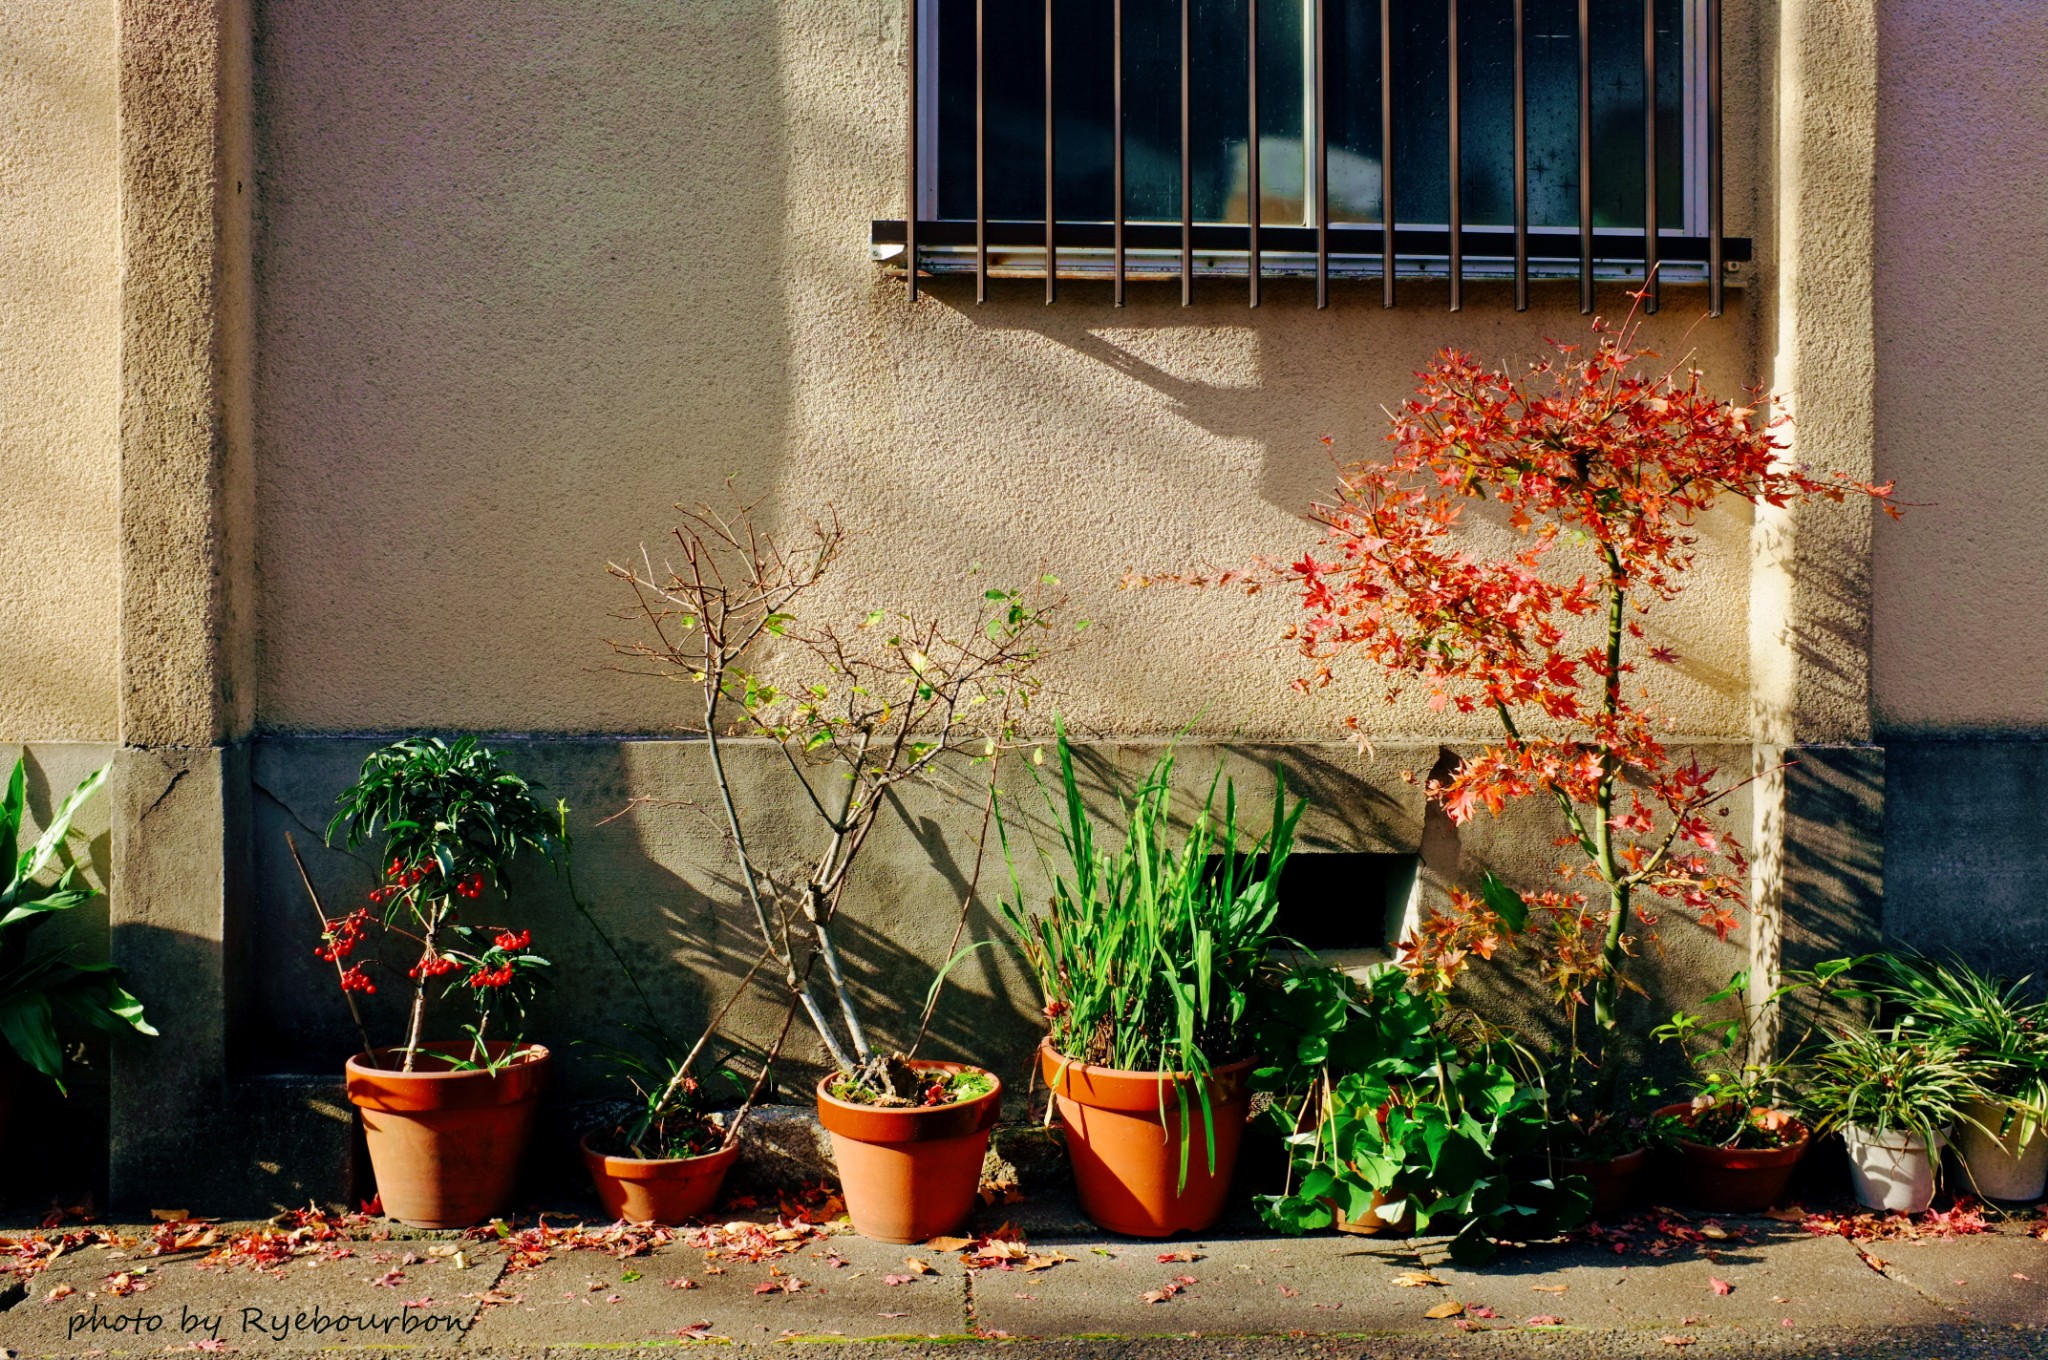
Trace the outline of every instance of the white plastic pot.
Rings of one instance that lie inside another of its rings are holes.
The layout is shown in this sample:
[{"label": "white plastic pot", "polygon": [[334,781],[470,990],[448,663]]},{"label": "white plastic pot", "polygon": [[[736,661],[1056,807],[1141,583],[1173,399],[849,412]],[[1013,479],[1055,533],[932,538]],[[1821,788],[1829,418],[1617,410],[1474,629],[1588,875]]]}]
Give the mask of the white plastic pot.
[{"label": "white plastic pot", "polygon": [[1937,1134],[1932,1149],[1919,1135],[1903,1131],[1878,1131],[1850,1125],[1841,1128],[1851,1163],[1852,1183],[1858,1203],[1869,1209],[1915,1213],[1928,1209],[1936,1188],[1935,1166],[1947,1138]]},{"label": "white plastic pot", "polygon": [[2023,1115],[2013,1114],[2007,1124],[2008,1111],[2004,1107],[1983,1103],[1970,1105],[1957,1136],[1957,1148],[1968,1183],[1976,1194],[1993,1200],[2024,1202],[2040,1198],[2048,1185],[2048,1129]]}]

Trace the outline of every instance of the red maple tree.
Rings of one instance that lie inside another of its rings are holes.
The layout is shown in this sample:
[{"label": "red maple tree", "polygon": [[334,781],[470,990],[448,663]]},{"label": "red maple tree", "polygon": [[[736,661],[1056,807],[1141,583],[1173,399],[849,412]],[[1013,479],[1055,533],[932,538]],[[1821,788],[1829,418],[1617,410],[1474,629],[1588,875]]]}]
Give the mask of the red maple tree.
[{"label": "red maple tree", "polygon": [[[1644,664],[1676,664],[1678,656],[1646,640],[1642,618],[1679,595],[1697,554],[1696,523],[1725,495],[1768,506],[1867,496],[1896,516],[1890,488],[1812,472],[1785,460],[1784,416],[1756,392],[1748,406],[1711,396],[1695,370],[1649,367],[1634,324],[1595,323],[1590,347],[1564,344],[1517,376],[1447,348],[1420,373],[1418,389],[1391,418],[1392,457],[1347,468],[1332,502],[1312,508],[1322,539],[1295,562],[1182,580],[1257,590],[1277,582],[1296,588],[1306,617],[1287,631],[1311,666],[1294,684],[1304,692],[1332,684],[1339,662],[1363,658],[1385,675],[1387,701],[1419,685],[1433,710],[1494,714],[1501,736],[1426,790],[1456,824],[1530,796],[1554,800],[1563,822],[1561,888],[1519,893],[1488,874],[1480,894],[1458,889],[1401,944],[1401,964],[1426,985],[1448,989],[1467,961],[1531,942],[1574,1021],[1589,997],[1598,1030],[1613,1030],[1632,952],[1631,922],[1654,923],[1647,899],[1675,901],[1723,939],[1739,924],[1748,868],[1739,845],[1712,817],[1738,783],[1667,748],[1647,689],[1629,678]],[[1518,542],[1507,555],[1485,556],[1465,524],[1474,503],[1491,501]]]}]

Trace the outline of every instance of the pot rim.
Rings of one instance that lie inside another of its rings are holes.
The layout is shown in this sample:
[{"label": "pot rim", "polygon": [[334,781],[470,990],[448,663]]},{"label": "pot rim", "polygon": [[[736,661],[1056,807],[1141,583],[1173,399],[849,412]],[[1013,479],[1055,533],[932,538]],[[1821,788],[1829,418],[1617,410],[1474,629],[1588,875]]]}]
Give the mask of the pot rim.
[{"label": "pot rim", "polygon": [[[1776,1107],[1769,1107],[1791,1116],[1791,1126],[1799,1132],[1796,1139],[1769,1148],[1730,1148],[1682,1137],[1677,1140],[1682,1147],[1712,1154],[1752,1157],[1785,1155],[1803,1151],[1813,1139],[1812,1126],[1791,1111]],[[1664,1106],[1655,1111],[1656,1116],[1672,1116],[1682,1118],[1694,1108],[1688,1102]]]},{"label": "pot rim", "polygon": [[[519,1053],[495,1073],[481,1069],[444,1069],[407,1072],[394,1068],[364,1066],[359,1060],[364,1056],[362,1052],[353,1053],[345,1063],[345,1072],[380,1080],[387,1079],[404,1082],[442,1080],[475,1077],[500,1077],[511,1071],[532,1067],[550,1060],[551,1052],[544,1044],[489,1041],[485,1047],[495,1055],[509,1049],[518,1048]],[[461,1047],[454,1041],[421,1043],[419,1050],[421,1054],[442,1058],[449,1056],[447,1051]],[[375,1057],[400,1056],[404,1051],[404,1045],[381,1046],[371,1051]]]},{"label": "pot rim", "polygon": [[1194,1082],[1205,1078],[1212,1081],[1224,1079],[1254,1068],[1258,1057],[1248,1057],[1211,1068],[1207,1074],[1190,1071],[1173,1071],[1146,1069],[1126,1069],[1089,1063],[1068,1057],[1053,1048],[1049,1034],[1042,1038],[1039,1049],[1043,1059],[1048,1059],[1062,1071],[1078,1072],[1090,1080],[1099,1077],[1119,1079],[1156,1080],[1162,1082]]},{"label": "pot rim", "polygon": [[[720,1161],[729,1162],[737,1158],[740,1147],[736,1140],[729,1140],[713,1151],[688,1158],[633,1158],[602,1152],[593,1147],[591,1140],[606,1130],[594,1129],[583,1134],[579,1139],[579,1147],[587,1162],[600,1166],[604,1173],[618,1179],[650,1179],[669,1168],[695,1167],[707,1171],[713,1169],[709,1164]],[[635,1171],[652,1174],[633,1175]]]},{"label": "pot rim", "polygon": [[[551,1055],[544,1045],[519,1044],[520,1056],[495,1072],[481,1069],[402,1072],[392,1068],[365,1068],[354,1054],[345,1065],[345,1094],[350,1103],[362,1109],[400,1115],[514,1105],[537,1098],[551,1066]],[[506,1040],[486,1046],[499,1052],[516,1047]],[[423,1053],[454,1045],[422,1045]],[[379,1056],[403,1052],[403,1048],[378,1050]]]},{"label": "pot rim", "polygon": [[1931,1153],[1944,1148],[1951,1139],[1953,1130],[1945,1128],[1936,1132],[1931,1142],[1915,1131],[1899,1129],[1879,1130],[1871,1126],[1856,1124],[1843,1124],[1840,1129],[1846,1143],[1867,1148],[1894,1151]]},{"label": "pot rim", "polygon": [[902,1143],[936,1141],[985,1133],[995,1125],[1005,1085],[996,1073],[980,1065],[939,1060],[911,1060],[914,1071],[980,1072],[989,1078],[992,1087],[981,1095],[939,1106],[894,1107],[855,1103],[830,1095],[826,1086],[838,1073],[820,1077],[814,1091],[820,1123],[828,1132],[868,1143]]}]

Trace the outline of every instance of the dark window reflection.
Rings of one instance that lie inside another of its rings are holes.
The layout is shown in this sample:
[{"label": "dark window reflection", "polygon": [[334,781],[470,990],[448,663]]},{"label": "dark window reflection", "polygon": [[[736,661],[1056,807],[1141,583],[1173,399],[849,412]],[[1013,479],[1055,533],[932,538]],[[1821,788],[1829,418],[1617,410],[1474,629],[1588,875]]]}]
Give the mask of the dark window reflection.
[{"label": "dark window reflection", "polygon": [[[1113,215],[1113,9],[1108,0],[1055,0],[1056,211],[1066,220],[1106,220]],[[987,209],[991,218],[1034,219],[1044,216],[1043,6],[1037,0],[985,0]],[[1126,212],[1129,219],[1175,221],[1180,217],[1180,0],[1124,0]],[[1242,222],[1246,216],[1246,0],[1185,0],[1191,7],[1191,151],[1194,216],[1201,221]],[[1448,219],[1448,20],[1444,0],[1394,0],[1393,13],[1395,203],[1402,223],[1442,223]],[[1326,0],[1330,218],[1334,222],[1378,223],[1383,213],[1380,112],[1379,0]],[[1513,205],[1513,21],[1507,0],[1462,0],[1460,16],[1463,210],[1469,224],[1510,225]],[[1642,0],[1591,0],[1594,225],[1639,226],[1643,194]],[[1533,226],[1578,225],[1577,0],[1526,0],[1530,219]],[[1309,91],[1307,0],[1261,0],[1259,43],[1262,218],[1274,224],[1310,221],[1303,133]],[[941,218],[974,217],[974,0],[937,0],[939,82],[937,192]],[[1684,226],[1684,16],[1688,0],[1657,0],[1659,219],[1666,229]]]}]

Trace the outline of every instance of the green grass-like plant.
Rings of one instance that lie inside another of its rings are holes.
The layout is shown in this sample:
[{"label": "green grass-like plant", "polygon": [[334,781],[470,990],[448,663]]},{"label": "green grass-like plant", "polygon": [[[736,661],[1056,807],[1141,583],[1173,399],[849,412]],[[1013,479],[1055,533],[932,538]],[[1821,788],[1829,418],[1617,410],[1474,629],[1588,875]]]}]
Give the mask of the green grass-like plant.
[{"label": "green grass-like plant", "polygon": [[1167,748],[1132,795],[1119,799],[1126,826],[1120,843],[1107,844],[1084,803],[1065,726],[1056,723],[1059,790],[1039,786],[1059,833],[1067,869],[1062,873],[1040,847],[1053,892],[1044,912],[1028,908],[998,802],[999,827],[1012,890],[1001,906],[1042,989],[1054,1050],[1072,1060],[1132,1071],[1202,1073],[1246,1055],[1248,995],[1255,975],[1264,966],[1278,906],[1278,885],[1305,802],[1288,803],[1284,776],[1278,770],[1269,829],[1247,848],[1234,786],[1218,772],[1185,832],[1175,832],[1172,811],[1176,746]]},{"label": "green grass-like plant", "polygon": [[1938,960],[1913,951],[1872,955],[1862,961],[1866,984],[1886,1013],[1904,1027],[1945,1036],[1977,1063],[1977,1098],[1998,1109],[2000,1126],[1988,1132],[2024,1144],[2048,1121],[2048,1003],[2038,999],[2030,978],[2009,980],[1980,973],[1958,959]]},{"label": "green grass-like plant", "polygon": [[1945,1034],[1901,1025],[1866,1029],[1840,1028],[1814,1057],[1803,1075],[1803,1106],[1813,1114],[1817,1131],[1853,1126],[1874,1133],[1910,1133],[1931,1147],[1962,1117],[1962,1109],[1975,1093],[1980,1065]]}]

